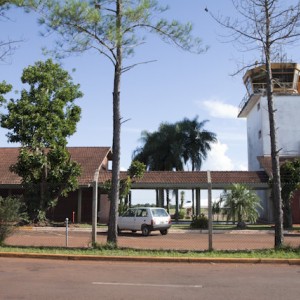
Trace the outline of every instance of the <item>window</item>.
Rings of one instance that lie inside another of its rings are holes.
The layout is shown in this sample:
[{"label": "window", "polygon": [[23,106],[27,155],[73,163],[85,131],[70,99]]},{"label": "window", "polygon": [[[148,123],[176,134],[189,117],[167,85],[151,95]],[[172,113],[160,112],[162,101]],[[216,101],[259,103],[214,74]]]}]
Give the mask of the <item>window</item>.
[{"label": "window", "polygon": [[130,209],[122,216],[125,217],[134,217],[135,215],[135,211],[131,209]]},{"label": "window", "polygon": [[138,209],[136,215],[138,217],[147,217],[147,210],[145,209]]},{"label": "window", "polygon": [[257,106],[257,111],[261,110],[260,109],[260,103],[258,103]]},{"label": "window", "polygon": [[260,140],[262,136],[262,134],[261,129],[260,131],[259,129],[258,136]]}]

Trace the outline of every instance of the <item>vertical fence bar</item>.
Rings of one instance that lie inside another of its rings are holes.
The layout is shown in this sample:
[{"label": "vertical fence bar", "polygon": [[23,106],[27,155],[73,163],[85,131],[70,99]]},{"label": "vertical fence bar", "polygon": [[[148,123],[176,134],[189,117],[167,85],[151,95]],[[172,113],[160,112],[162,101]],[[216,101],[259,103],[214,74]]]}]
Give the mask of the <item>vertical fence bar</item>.
[{"label": "vertical fence bar", "polygon": [[66,227],[66,247],[68,247],[68,223],[69,219],[67,218],[65,219]]},{"label": "vertical fence bar", "polygon": [[212,251],[213,249],[213,232],[212,213],[212,186],[211,175],[210,171],[207,171],[208,192],[208,224],[209,234],[208,241],[209,239],[208,246],[209,251]]}]

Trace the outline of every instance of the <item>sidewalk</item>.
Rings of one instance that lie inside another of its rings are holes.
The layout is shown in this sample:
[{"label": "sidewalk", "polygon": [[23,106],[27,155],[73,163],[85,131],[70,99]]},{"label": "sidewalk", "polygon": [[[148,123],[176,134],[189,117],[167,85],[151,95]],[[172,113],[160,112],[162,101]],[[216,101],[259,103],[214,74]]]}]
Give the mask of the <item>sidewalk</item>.
[{"label": "sidewalk", "polygon": [[99,261],[122,262],[142,262],[149,263],[153,262],[168,263],[206,263],[235,264],[270,264],[281,265],[285,264],[290,265],[300,265],[300,259],[285,259],[263,258],[222,258],[204,257],[200,258],[186,257],[160,257],[138,256],[111,256],[89,255],[79,255],[57,254],[47,254],[12,252],[2,252],[0,247],[0,257],[21,258],[44,259],[68,260],[77,261]]}]

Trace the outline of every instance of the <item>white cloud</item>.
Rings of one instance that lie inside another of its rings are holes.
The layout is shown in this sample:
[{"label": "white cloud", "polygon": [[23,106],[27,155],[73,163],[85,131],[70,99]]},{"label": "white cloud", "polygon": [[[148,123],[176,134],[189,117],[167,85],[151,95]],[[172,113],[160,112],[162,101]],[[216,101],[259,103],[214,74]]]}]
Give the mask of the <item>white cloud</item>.
[{"label": "white cloud", "polygon": [[212,145],[211,151],[208,154],[207,160],[203,163],[203,165],[202,170],[221,171],[242,170],[247,170],[247,166],[245,164],[238,162],[235,163],[226,153],[228,149],[228,148],[227,144],[224,144],[218,141],[217,143]]},{"label": "white cloud", "polygon": [[218,100],[206,100],[204,101],[198,102],[198,104],[205,108],[209,113],[210,116],[218,118],[232,119],[236,119],[238,114],[238,107],[234,106],[230,104],[227,104]]},{"label": "white cloud", "polygon": [[226,171],[224,170],[229,171],[234,169],[234,165],[231,159],[226,155],[226,151],[228,150],[228,146],[225,144],[220,143],[222,142],[216,142],[218,143],[212,145],[211,151],[208,154],[207,160],[204,162],[203,167],[202,169],[211,170]]}]

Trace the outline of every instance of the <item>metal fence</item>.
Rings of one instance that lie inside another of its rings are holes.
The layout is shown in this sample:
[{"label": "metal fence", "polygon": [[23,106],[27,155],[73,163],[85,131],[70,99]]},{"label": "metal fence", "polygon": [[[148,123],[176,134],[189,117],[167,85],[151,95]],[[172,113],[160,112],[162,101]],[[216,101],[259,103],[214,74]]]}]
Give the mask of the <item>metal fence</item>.
[{"label": "metal fence", "polygon": [[[213,228],[211,238],[208,229],[189,229],[185,222],[180,222],[177,224],[174,222],[167,235],[161,235],[159,231],[152,232],[149,236],[145,237],[139,232],[134,233],[124,231],[118,237],[118,246],[135,249],[146,249],[192,251],[205,251],[211,248],[215,250],[243,250],[270,249],[274,248],[274,230],[272,226],[268,227],[255,229],[251,228],[240,230],[228,225],[223,228],[221,223],[213,222]],[[10,236],[5,241],[5,245],[18,246],[51,247],[88,248],[92,246],[92,228],[82,228],[75,224],[71,224],[64,227],[20,227]],[[284,235],[284,241],[285,245],[295,248],[300,247],[300,226],[292,231],[286,231]],[[107,237],[107,227],[101,226],[97,228],[96,243],[106,245]]]}]

